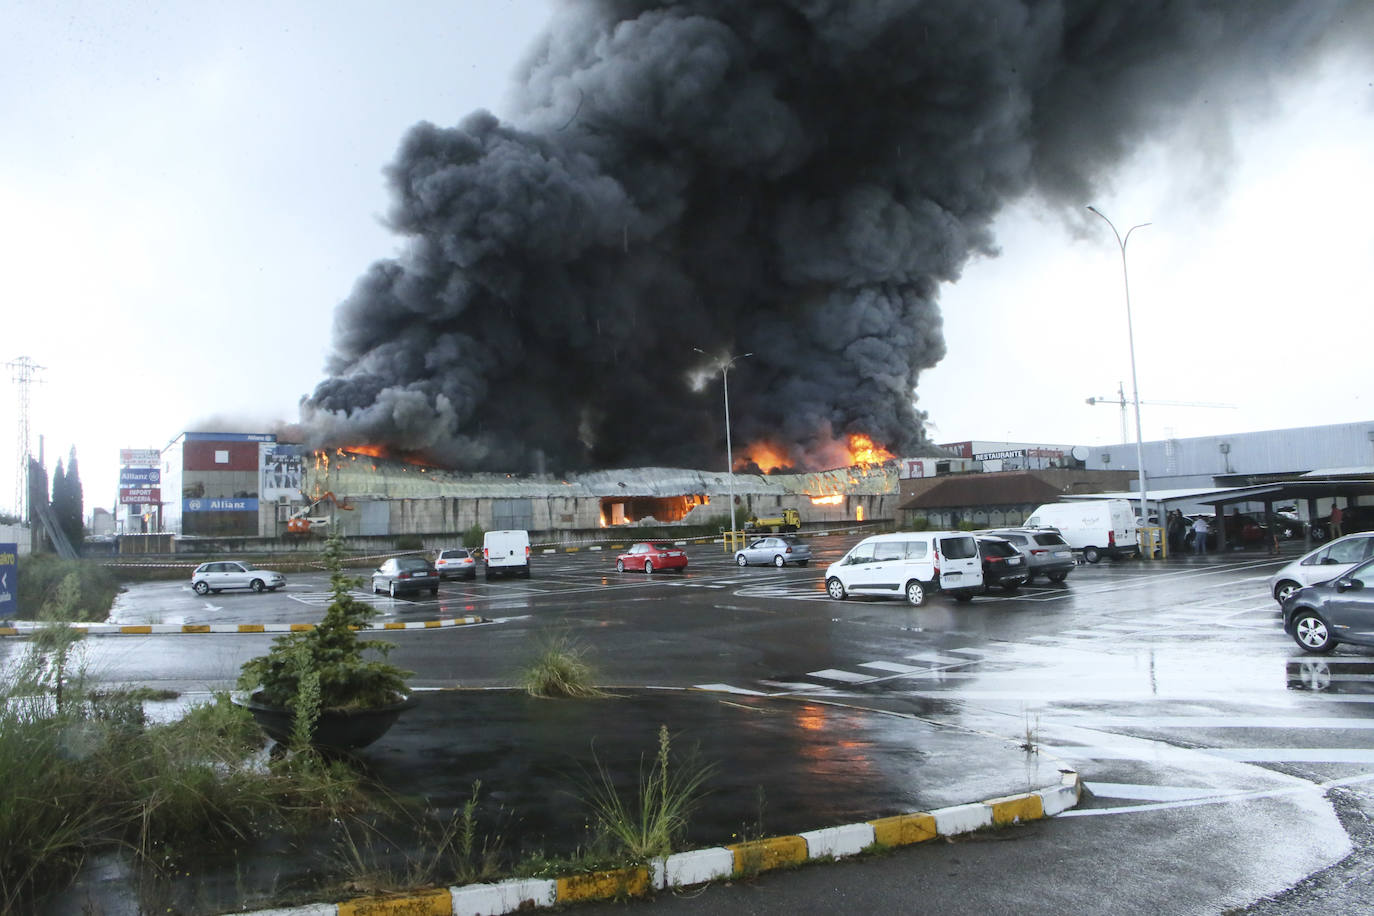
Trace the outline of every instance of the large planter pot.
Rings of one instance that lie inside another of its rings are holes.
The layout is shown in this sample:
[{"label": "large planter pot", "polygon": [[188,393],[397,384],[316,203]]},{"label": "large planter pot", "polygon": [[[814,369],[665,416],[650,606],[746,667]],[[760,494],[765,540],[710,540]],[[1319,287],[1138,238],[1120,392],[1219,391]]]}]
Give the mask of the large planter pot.
[{"label": "large planter pot", "polygon": [[[316,722],[311,744],[318,749],[344,751],[365,747],[382,737],[403,712],[417,705],[419,700],[412,695],[396,703],[378,707],[351,709],[323,709]],[[255,693],[247,700],[235,700],[236,704],[248,709],[261,729],[270,737],[284,746],[291,741],[294,717],[292,710],[261,703],[261,693]]]}]

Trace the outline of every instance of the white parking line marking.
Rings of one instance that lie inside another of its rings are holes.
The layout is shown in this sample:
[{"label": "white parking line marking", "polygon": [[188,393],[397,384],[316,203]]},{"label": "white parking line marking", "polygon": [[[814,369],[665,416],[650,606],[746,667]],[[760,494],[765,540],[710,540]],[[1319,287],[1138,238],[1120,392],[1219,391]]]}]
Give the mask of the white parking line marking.
[{"label": "white parking line marking", "polygon": [[1214,798],[1220,795],[1243,790],[1220,788],[1198,788],[1137,784],[1129,784],[1085,781],[1084,785],[1095,797],[1158,802],[1186,800],[1204,798]]},{"label": "white parking line marking", "polygon": [[692,686],[696,689],[730,693],[742,695],[761,696],[767,696],[764,692],[750,690],[736,687],[726,684],[701,684]]},{"label": "white parking line marking", "polygon": [[818,671],[808,672],[806,676],[850,683],[864,683],[877,679],[872,675],[861,674],[835,669],[825,669]]},{"label": "white parking line marking", "polygon": [[929,669],[892,662],[881,661],[862,662],[858,666],[899,673],[910,673],[927,671]]}]

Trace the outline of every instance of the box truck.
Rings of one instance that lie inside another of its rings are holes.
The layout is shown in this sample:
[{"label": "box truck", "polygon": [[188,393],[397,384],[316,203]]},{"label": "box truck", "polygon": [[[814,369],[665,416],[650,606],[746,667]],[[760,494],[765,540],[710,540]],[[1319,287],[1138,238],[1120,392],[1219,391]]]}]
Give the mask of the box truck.
[{"label": "box truck", "polygon": [[1075,501],[1041,505],[1026,520],[1025,527],[1057,529],[1065,541],[1076,550],[1081,551],[1084,561],[1095,564],[1105,555],[1115,558],[1128,555],[1139,555],[1136,518],[1128,500],[1121,499]]}]

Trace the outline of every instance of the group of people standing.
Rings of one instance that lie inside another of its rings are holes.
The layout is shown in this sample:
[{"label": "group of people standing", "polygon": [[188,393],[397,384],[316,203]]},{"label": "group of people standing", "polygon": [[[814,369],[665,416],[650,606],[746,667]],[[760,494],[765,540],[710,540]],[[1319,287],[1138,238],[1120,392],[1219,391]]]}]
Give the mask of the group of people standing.
[{"label": "group of people standing", "polygon": [[1170,555],[1178,555],[1184,553],[1187,542],[1187,534],[1190,529],[1194,533],[1193,552],[1199,555],[1205,554],[1207,550],[1207,539],[1211,529],[1206,517],[1201,515],[1189,521],[1180,510],[1170,510],[1167,516],[1166,527]]},{"label": "group of people standing", "polygon": [[[1186,551],[1188,531],[1193,533],[1193,554],[1202,555],[1207,553],[1207,540],[1212,528],[1206,517],[1199,515],[1190,521],[1180,510],[1170,510],[1167,516],[1166,531],[1170,555],[1180,555]],[[1271,510],[1265,520],[1267,526],[1266,541],[1271,557],[1279,554],[1279,541],[1282,528],[1281,519]],[[1341,507],[1333,502],[1329,522],[1329,538],[1334,539],[1342,536],[1343,513]]]}]

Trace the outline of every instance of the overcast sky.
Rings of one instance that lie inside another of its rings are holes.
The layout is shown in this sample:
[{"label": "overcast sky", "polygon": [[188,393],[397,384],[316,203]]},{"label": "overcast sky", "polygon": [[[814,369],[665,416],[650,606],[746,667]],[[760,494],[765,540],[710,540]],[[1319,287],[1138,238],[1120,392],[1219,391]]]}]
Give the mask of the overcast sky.
[{"label": "overcast sky", "polygon": [[[187,427],[265,428],[297,418],[297,402],[322,379],[334,308],[369,264],[398,250],[379,220],[388,205],[381,173],[407,127],[421,119],[449,125],[478,107],[503,115],[516,64],[550,14],[551,0],[371,3],[11,3],[0,26],[0,99],[0,260],[4,275],[3,362],[27,355],[45,368],[32,392],[33,446],[43,433],[50,466],[76,446],[88,509],[114,503],[119,448],[159,448]],[[1198,157],[1210,122],[1205,108],[1180,114],[1178,130],[1144,146],[1091,201],[1124,231],[1141,222],[1127,249],[1145,438],[1201,435],[1371,419],[1366,344],[1374,266],[1374,65],[1345,58],[1284,87],[1275,104],[1247,115],[1229,139],[1229,157]],[[935,441],[1004,440],[1094,445],[1121,441],[1120,409],[1083,403],[1131,386],[1120,253],[1107,225],[1085,211],[1050,211],[1028,199],[1008,209],[996,226],[1002,256],[974,261],[942,295],[948,357],[922,378],[918,406],[929,413]],[[0,508],[14,508],[18,390],[8,383],[0,400]],[[1221,408],[1151,405],[1151,401],[1227,404]]]}]

